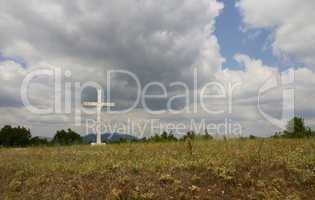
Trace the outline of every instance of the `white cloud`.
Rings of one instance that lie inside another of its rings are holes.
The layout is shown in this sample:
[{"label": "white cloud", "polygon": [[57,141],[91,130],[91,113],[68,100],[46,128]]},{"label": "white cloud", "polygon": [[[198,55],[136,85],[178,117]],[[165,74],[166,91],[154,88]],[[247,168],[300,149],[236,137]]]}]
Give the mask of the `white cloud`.
[{"label": "white cloud", "polygon": [[[251,133],[257,133],[264,135],[272,134],[269,130],[276,130],[277,128],[265,119],[258,110],[257,106],[258,104],[258,95],[261,95],[261,108],[268,114],[279,119],[283,111],[282,109],[283,103],[283,92],[293,87],[295,94],[295,101],[294,105],[295,114],[306,118],[307,119],[314,118],[315,112],[314,106],[312,106],[315,99],[315,91],[314,87],[315,73],[307,68],[301,68],[293,70],[294,78],[294,82],[289,85],[281,85],[281,82],[278,82],[278,87],[272,89],[263,94],[259,94],[259,90],[272,78],[279,80],[287,80],[289,79],[289,75],[281,72],[276,68],[264,65],[261,60],[253,59],[246,55],[236,54],[235,59],[244,65],[244,70],[226,70],[216,74],[217,79],[224,83],[225,82],[238,82],[242,83],[240,89],[234,90],[233,103],[234,112],[229,117],[239,119],[240,123],[247,124],[243,126]],[[262,126],[258,129],[259,125],[254,122],[259,122]],[[308,124],[314,127],[312,122],[311,124],[309,119]]]},{"label": "white cloud", "polygon": [[1,63],[0,64],[0,95],[1,93],[0,100],[0,107],[3,106],[21,106],[21,103],[19,99],[19,86],[20,88],[22,78],[25,76],[26,72],[20,65],[12,61],[6,61]]},{"label": "white cloud", "polygon": [[[210,116],[204,112],[193,114],[151,116],[140,108],[124,116],[119,115],[110,116],[104,113],[105,119],[124,120],[129,116],[135,119],[146,119],[155,117],[170,121],[193,118],[205,118],[218,122],[229,117],[243,124],[248,133],[264,135],[272,134],[270,130],[275,128],[257,112],[257,91],[271,75],[280,75],[277,69],[264,65],[262,61],[245,55],[236,55],[235,59],[244,66],[244,70],[232,70],[218,71],[224,59],[220,54],[220,47],[214,33],[214,21],[224,6],[214,0],[166,0],[160,1],[150,0],[126,1],[122,0],[104,1],[93,0],[65,1],[52,1],[35,0],[24,2],[16,0],[6,1],[0,0],[0,29],[3,30],[0,37],[0,52],[7,56],[20,57],[29,65],[25,70],[18,64],[10,61],[0,62],[0,124],[23,124],[31,127],[36,135],[51,135],[56,129],[73,127],[73,113],[68,115],[50,115],[44,116],[34,115],[21,106],[21,99],[19,95],[22,80],[28,72],[36,69],[61,67],[72,71],[72,77],[68,80],[85,82],[92,80],[105,86],[104,71],[110,69],[124,69],[135,73],[143,84],[149,81],[159,81],[166,85],[174,81],[181,81],[192,85],[193,67],[197,66],[201,85],[207,81],[218,81],[224,83],[241,81],[241,89],[235,91],[233,102],[233,113],[214,116]],[[256,28],[274,28],[275,34],[274,51],[296,56],[308,64],[313,62],[312,48],[314,40],[310,39],[313,35],[311,22],[301,22],[299,15],[311,16],[306,8],[307,2],[300,6],[291,0],[283,8],[284,1],[256,1],[242,0],[239,5],[244,16],[245,23]],[[314,73],[306,68],[295,69],[296,77],[297,99],[296,106],[298,114],[308,112],[310,117],[314,116],[315,110],[310,109],[311,101],[315,99],[313,86],[315,78]],[[114,101],[122,105],[127,105],[135,92],[134,83],[126,79],[119,79],[114,85]],[[30,97],[35,105],[48,103],[53,100],[48,91],[51,85],[37,81],[32,86]],[[264,109],[276,115],[280,112],[281,90],[266,95]],[[269,4],[278,12],[266,13],[262,8]],[[221,107],[223,102],[214,101],[208,104]]]},{"label": "white cloud", "polygon": [[[1,63],[1,80],[5,82],[0,87],[1,94],[0,103],[5,110],[18,109],[13,112],[7,112],[12,118],[8,117],[6,122],[10,119],[19,118],[18,110],[21,105],[19,90],[26,73],[42,68],[51,68],[60,67],[64,69],[69,69],[72,73],[71,81],[78,81],[82,83],[92,80],[105,86],[105,76],[104,71],[110,69],[121,69],[128,70],[136,74],[142,83],[154,80],[166,84],[172,81],[188,80],[192,78],[192,67],[196,66],[200,68],[200,78],[208,80],[221,65],[223,60],[219,52],[219,46],[214,33],[215,19],[223,8],[223,4],[213,0],[165,0],[161,1],[149,0],[123,0],[103,1],[93,0],[63,1],[33,0],[26,2],[15,0],[10,1],[0,0],[0,29],[2,30],[0,40],[0,52],[7,57],[15,57],[23,59],[27,65],[27,69],[23,69],[15,63],[11,63],[14,67],[9,67],[7,63]],[[36,82],[32,87],[30,97],[35,105],[42,104],[47,105],[52,99],[48,91],[52,87],[47,83]],[[133,84],[128,80],[118,80],[115,92],[117,97],[115,101],[123,105],[127,104],[134,92]],[[56,120],[52,118],[42,117],[39,121],[46,120],[48,124]],[[33,120],[37,117],[28,116]]]},{"label": "white cloud", "polygon": [[295,59],[300,62],[303,62],[308,67],[314,70],[315,62],[315,24],[313,23],[315,16],[314,10],[315,8],[315,1],[307,0],[276,0],[278,1],[270,0],[259,1],[247,0],[241,0],[236,4],[240,10],[243,17],[243,22],[250,28],[265,28],[272,29],[274,41],[272,45],[275,54],[279,56],[284,57],[287,59]]},{"label": "white cloud", "polygon": [[[184,81],[192,78],[192,67],[198,67],[200,72],[200,79],[207,80],[220,68],[224,59],[220,55],[218,42],[214,34],[215,19],[223,8],[223,4],[213,0],[185,0],[157,1],[129,0],[101,1],[95,0],[63,1],[33,0],[29,2],[22,2],[18,0],[7,1],[1,0],[0,14],[0,29],[4,30],[1,35],[0,52],[6,56],[22,58],[28,66],[28,71],[44,66],[59,67],[72,72],[72,79],[83,82],[93,80],[105,86],[105,71],[109,69],[124,69],[136,74],[142,84],[152,81],[159,81],[166,84],[173,81]],[[127,82],[127,86],[115,91],[119,97],[116,101],[128,101],[132,90],[133,83],[123,79],[117,82]]]},{"label": "white cloud", "polygon": [[193,1],[189,0],[182,1],[178,0],[166,1],[120,0],[103,2],[95,0],[90,1],[82,0],[73,2],[67,1],[49,1],[35,0],[28,2],[23,2],[16,0],[2,2],[0,10],[1,14],[0,27],[3,31],[0,44],[1,52],[8,56],[19,56],[26,60],[29,65],[36,65],[39,61],[70,69],[73,64],[88,68],[104,68],[111,66],[127,69],[141,76],[141,81],[145,82],[154,78],[167,81],[176,78],[185,77],[192,65],[202,63],[202,69],[207,73],[212,73],[221,66],[223,60],[219,52],[219,48],[216,38],[213,33],[215,18],[223,8],[223,4],[213,0],[198,0]]}]

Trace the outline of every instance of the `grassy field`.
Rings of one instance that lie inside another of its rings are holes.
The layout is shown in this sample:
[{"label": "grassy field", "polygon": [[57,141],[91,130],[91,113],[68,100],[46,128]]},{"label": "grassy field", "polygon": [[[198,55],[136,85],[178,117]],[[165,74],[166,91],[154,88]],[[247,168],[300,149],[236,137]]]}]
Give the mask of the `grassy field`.
[{"label": "grassy field", "polygon": [[293,199],[315,199],[315,140],[240,140],[214,141],[192,141],[192,149],[186,142],[153,144],[132,144],[110,145],[97,147],[85,146],[61,147],[51,147],[16,149],[0,149],[0,199],[162,199]]}]

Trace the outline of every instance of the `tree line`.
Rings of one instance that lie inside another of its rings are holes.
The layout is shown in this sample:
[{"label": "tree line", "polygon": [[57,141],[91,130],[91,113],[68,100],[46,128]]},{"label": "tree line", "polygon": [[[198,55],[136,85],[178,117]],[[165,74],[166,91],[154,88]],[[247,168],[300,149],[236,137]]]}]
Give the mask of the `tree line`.
[{"label": "tree line", "polygon": [[[79,134],[74,131],[70,129],[66,130],[61,130],[57,131],[52,140],[48,141],[46,138],[36,137],[32,137],[30,129],[23,127],[13,127],[9,125],[5,125],[0,131],[0,146],[7,147],[22,147],[31,146],[54,145],[68,145],[83,144],[83,138]],[[169,142],[191,140],[210,140],[214,138],[205,129],[205,133],[201,135],[196,133],[192,131],[187,132],[187,133],[184,137],[178,138],[171,132],[170,133],[164,132],[160,135],[161,134],[156,134],[149,138],[144,138],[137,140],[133,141],[129,141],[125,138],[115,142],[107,141],[107,143],[116,143],[139,142]],[[315,132],[305,125],[304,118],[295,117],[289,121],[285,130],[281,132],[277,132],[270,138],[308,138],[315,137]],[[257,139],[257,136],[251,135],[247,138],[252,139]]]},{"label": "tree line", "polygon": [[295,117],[289,121],[285,130],[281,132],[276,132],[273,137],[274,138],[308,138],[315,137],[315,132],[311,130],[311,128],[306,126],[305,123],[304,119],[300,117]]},{"label": "tree line", "polygon": [[20,147],[33,146],[54,145],[63,145],[80,144],[82,140],[80,135],[69,128],[67,131],[63,130],[57,131],[55,135],[51,141],[49,141],[45,138],[37,137],[32,137],[30,129],[28,129],[24,127],[19,126],[17,127],[13,127],[9,125],[5,125],[0,131],[0,146],[7,147]]},{"label": "tree line", "polygon": [[160,135],[159,134],[155,134],[154,136],[148,138],[144,138],[140,141],[145,142],[171,142],[178,141],[193,140],[209,140],[213,139],[213,136],[209,134],[207,130],[205,130],[205,133],[201,135],[202,134],[197,134],[193,131],[188,131],[183,137],[179,138],[175,137],[173,133],[172,135],[172,132],[168,133],[165,131]]},{"label": "tree line", "polygon": [[[5,125],[0,131],[0,147],[18,147],[37,146],[41,146],[64,145],[72,145],[83,144],[83,138],[77,133],[71,129],[65,130],[61,130],[57,131],[52,140],[50,142],[47,138],[43,138],[36,136],[37,137],[32,137],[30,129],[25,128],[20,126],[16,127],[13,127],[9,125]],[[200,139],[213,139],[213,137],[207,133],[207,131],[205,135],[198,135],[191,131],[186,134],[185,136],[180,139],[176,137],[171,133],[163,132],[161,135],[157,134],[152,137],[148,138],[144,138],[136,140],[129,140],[125,138],[122,138],[118,141],[106,141],[106,143],[117,143],[140,142],[171,142],[184,140],[191,139],[189,140]]]}]

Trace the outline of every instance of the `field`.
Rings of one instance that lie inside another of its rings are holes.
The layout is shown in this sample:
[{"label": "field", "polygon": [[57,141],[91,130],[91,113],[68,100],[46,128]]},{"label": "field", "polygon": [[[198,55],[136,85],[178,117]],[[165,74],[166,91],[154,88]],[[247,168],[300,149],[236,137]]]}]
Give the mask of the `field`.
[{"label": "field", "polygon": [[23,148],[11,149],[0,148],[0,199],[162,199],[293,199],[315,199],[315,140],[240,140],[218,141],[214,140],[204,141],[193,141],[191,146],[186,142],[143,144],[145,143],[110,145],[95,147],[88,146]]}]

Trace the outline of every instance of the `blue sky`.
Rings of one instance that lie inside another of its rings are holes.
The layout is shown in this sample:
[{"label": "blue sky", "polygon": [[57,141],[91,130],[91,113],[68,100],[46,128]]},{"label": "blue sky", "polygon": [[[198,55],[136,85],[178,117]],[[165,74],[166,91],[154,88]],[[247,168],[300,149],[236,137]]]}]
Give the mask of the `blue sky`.
[{"label": "blue sky", "polygon": [[14,61],[16,63],[18,63],[21,67],[26,68],[27,66],[27,64],[24,60],[24,59],[17,57],[10,57],[4,56],[0,51],[0,63],[4,61],[9,61],[7,60]]},{"label": "blue sky", "polygon": [[267,65],[275,67],[279,65],[281,61],[274,56],[273,57],[271,46],[270,48],[269,36],[272,30],[262,29],[250,30],[246,32],[242,31],[242,19],[240,13],[235,5],[235,1],[231,0],[221,0],[224,4],[224,8],[222,13],[216,20],[216,28],[215,35],[217,36],[219,44],[221,49],[221,53],[226,60],[226,63],[224,63],[224,68],[237,69],[241,69],[240,65],[234,60],[234,55],[237,53],[246,54],[253,58],[260,59]]}]

